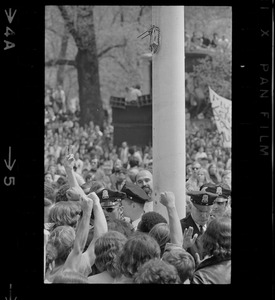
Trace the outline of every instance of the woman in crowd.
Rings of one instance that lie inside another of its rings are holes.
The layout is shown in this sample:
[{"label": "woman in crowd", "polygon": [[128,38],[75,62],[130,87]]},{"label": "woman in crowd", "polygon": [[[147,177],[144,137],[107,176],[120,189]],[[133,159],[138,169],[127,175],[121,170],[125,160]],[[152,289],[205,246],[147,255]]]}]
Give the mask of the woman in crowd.
[{"label": "woman in crowd", "polygon": [[161,251],[159,246],[156,240],[152,237],[145,233],[139,232],[137,231],[131,235],[126,242],[119,256],[118,265],[120,266],[120,270],[122,275],[121,279],[116,282],[119,283],[133,283],[133,278],[134,274],[138,271],[139,267],[149,260],[153,258],[160,258]]},{"label": "woman in crowd", "polygon": [[203,185],[210,182],[213,183],[212,180],[211,180],[207,170],[202,168],[197,172],[198,184],[199,188]]},{"label": "woman in crowd", "polygon": [[139,268],[138,272],[134,275],[133,282],[139,284],[179,284],[182,282],[181,281],[176,268],[172,265],[160,259],[154,258],[155,259],[151,259],[145,263]]},{"label": "woman in crowd", "polygon": [[98,238],[95,243],[94,254],[95,252],[95,264],[97,268],[100,273],[89,277],[89,283],[113,283],[122,276],[118,265],[118,255],[122,250],[123,247],[127,240],[126,236],[121,233],[117,231],[109,231]]},{"label": "woman in crowd", "polygon": [[[203,248],[203,259],[198,265],[196,269],[191,284],[231,284],[231,218],[227,217],[220,217],[222,218],[217,218],[211,221],[203,235],[201,236],[200,241]],[[197,257],[199,262],[200,258]]]},{"label": "woman in crowd", "polygon": [[208,173],[212,182],[215,184],[217,184],[221,182],[221,177],[218,171],[217,166],[215,163],[213,163],[209,165],[208,169]]}]

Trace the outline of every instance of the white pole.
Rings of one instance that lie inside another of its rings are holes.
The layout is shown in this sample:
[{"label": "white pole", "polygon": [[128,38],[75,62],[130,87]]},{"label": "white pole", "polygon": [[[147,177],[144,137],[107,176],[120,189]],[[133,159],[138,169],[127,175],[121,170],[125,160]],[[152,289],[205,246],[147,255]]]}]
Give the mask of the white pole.
[{"label": "white pole", "polygon": [[162,214],[168,219],[165,207],[159,203],[160,193],[164,191],[171,191],[175,194],[177,211],[180,218],[185,217],[185,149],[185,74],[184,51],[184,6],[153,6],[152,10],[153,16],[153,25],[160,27],[160,34],[161,38],[158,52],[153,55],[153,159],[153,173],[154,193],[153,197],[154,205],[154,210]]}]

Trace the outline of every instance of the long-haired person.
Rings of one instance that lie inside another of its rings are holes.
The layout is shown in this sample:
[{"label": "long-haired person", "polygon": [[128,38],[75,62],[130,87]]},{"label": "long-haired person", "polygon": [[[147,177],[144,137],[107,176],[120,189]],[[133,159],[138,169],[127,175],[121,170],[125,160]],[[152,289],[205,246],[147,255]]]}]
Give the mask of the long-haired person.
[{"label": "long-haired person", "polygon": [[199,240],[201,244],[203,249],[203,260],[198,265],[196,269],[191,284],[231,284],[231,218],[227,217],[221,217],[215,219],[210,222],[206,230]]},{"label": "long-haired person", "polygon": [[96,257],[95,262],[97,269],[100,273],[89,277],[89,283],[114,283],[116,279],[121,277],[121,274],[118,263],[118,255],[122,250],[123,247],[127,240],[126,236],[121,233],[117,231],[113,231],[111,230],[106,233],[98,238],[95,243],[94,252]]},{"label": "long-haired person", "polygon": [[122,275],[121,279],[117,283],[133,283],[133,276],[138,270],[141,265],[153,258],[160,258],[160,252],[161,254],[160,248],[156,240],[152,237],[145,233],[137,231],[131,235],[128,239],[123,248],[119,256],[118,264],[120,268]]}]

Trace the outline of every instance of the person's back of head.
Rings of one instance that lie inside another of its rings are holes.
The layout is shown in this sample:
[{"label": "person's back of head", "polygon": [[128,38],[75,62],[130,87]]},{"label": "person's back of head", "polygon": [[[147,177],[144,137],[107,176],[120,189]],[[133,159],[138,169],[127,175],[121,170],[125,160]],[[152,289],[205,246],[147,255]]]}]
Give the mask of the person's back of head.
[{"label": "person's back of head", "polygon": [[170,229],[168,224],[166,223],[158,223],[150,230],[149,235],[155,239],[158,243],[160,247],[161,251],[161,256],[164,251],[166,244],[170,242]]},{"label": "person's back of head", "polygon": [[121,219],[112,219],[107,223],[108,225],[108,230],[117,231],[125,235],[126,237],[127,238],[131,236],[133,232],[133,228],[131,224],[128,222]]},{"label": "person's back of head", "polygon": [[154,259],[149,260],[142,265],[134,276],[133,279],[134,279],[134,283],[143,284],[180,284],[181,282],[180,278],[175,267],[172,265],[160,259]]},{"label": "person's back of head", "polygon": [[231,218],[227,216],[218,217],[213,219],[208,225],[206,230],[200,238],[200,241],[203,247],[204,255],[208,255],[213,256],[219,259],[230,258],[231,256]]},{"label": "person's back of head", "polygon": [[118,261],[117,257],[127,240],[126,236],[120,232],[116,231],[109,230],[109,231],[102,235],[96,240],[95,245],[94,252],[96,257],[95,260],[95,264],[98,270],[101,272],[107,271],[113,278],[119,277],[121,273],[118,265]]},{"label": "person's back of head", "polygon": [[90,184],[90,188],[88,193],[92,193],[93,192],[97,193],[101,191],[102,189],[106,188],[106,183],[105,185],[104,181],[98,180],[93,180]]},{"label": "person's back of head", "polygon": [[128,151],[130,155],[134,155],[135,151],[135,149],[132,145],[131,147],[129,147]]},{"label": "person's back of head", "polygon": [[195,271],[195,262],[193,256],[189,253],[183,249],[178,247],[176,247],[169,250],[170,251],[165,251],[162,256],[162,260],[165,261],[174,266],[177,270],[182,283],[189,279],[190,280],[192,279],[194,271]]},{"label": "person's back of head", "polygon": [[132,156],[129,158],[129,162],[130,168],[132,168],[137,166],[138,168],[139,164],[139,160],[136,156]]},{"label": "person's back of head", "polygon": [[66,260],[73,246],[75,238],[75,230],[70,226],[58,226],[51,232],[49,236],[48,241],[46,248],[46,253],[47,263],[50,263],[54,261],[59,264],[65,263]]},{"label": "person's back of head", "polygon": [[62,272],[55,276],[52,283],[55,284],[88,284],[89,282],[87,277],[82,274],[81,273],[70,270],[66,270]]},{"label": "person's back of head", "polygon": [[69,183],[65,183],[67,184],[62,185],[58,190],[55,196],[55,201],[56,203],[62,201],[67,201],[69,200],[67,196],[67,192],[70,188],[70,187]]},{"label": "person's back of head", "polygon": [[139,232],[134,232],[128,239],[125,244],[119,256],[119,264],[121,272],[123,275],[131,279],[137,271],[139,267],[147,261],[153,258],[160,258],[160,248],[156,240],[152,237],[145,233]]},{"label": "person's back of head", "polygon": [[138,225],[138,230],[145,233],[149,233],[150,231],[156,224],[161,223],[167,223],[167,220],[159,213],[154,211],[150,211],[145,213],[144,213],[141,218],[141,220]]},{"label": "person's back of head", "polygon": [[55,204],[51,209],[49,213],[49,222],[55,224],[55,227],[63,225],[73,226],[72,227],[76,226],[78,220],[81,212],[81,207],[79,203],[78,202],[68,201],[62,201],[55,203]]}]

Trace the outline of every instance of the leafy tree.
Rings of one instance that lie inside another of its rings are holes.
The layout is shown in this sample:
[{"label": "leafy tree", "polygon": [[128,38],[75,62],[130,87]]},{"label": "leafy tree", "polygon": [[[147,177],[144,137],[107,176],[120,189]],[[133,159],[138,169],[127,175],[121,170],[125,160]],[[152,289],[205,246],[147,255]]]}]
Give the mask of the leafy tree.
[{"label": "leafy tree", "polygon": [[62,73],[67,86],[66,94],[79,95],[81,114],[81,124],[87,123],[91,118],[96,124],[102,125],[102,101],[106,105],[111,95],[123,96],[126,86],[142,82],[142,76],[139,71],[140,55],[144,52],[149,41],[137,39],[138,35],[149,28],[151,17],[151,7],[142,6],[57,6],[46,7],[46,49],[45,53],[46,81],[50,81],[52,85],[62,78]]},{"label": "leafy tree", "polygon": [[204,83],[205,89],[205,95],[209,95],[208,88],[209,86],[219,95],[228,99],[231,99],[231,75],[232,69],[231,52],[222,53],[218,52],[209,57],[208,55],[205,59],[200,59],[200,63],[192,68],[195,70],[190,74],[195,78]]}]

